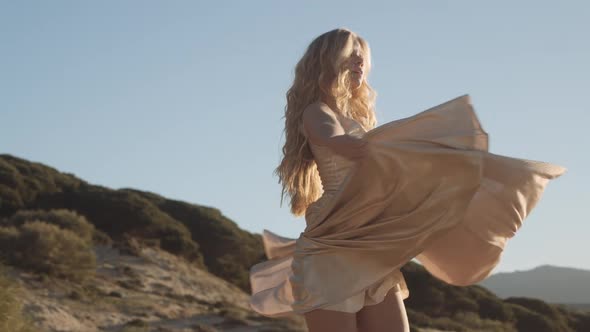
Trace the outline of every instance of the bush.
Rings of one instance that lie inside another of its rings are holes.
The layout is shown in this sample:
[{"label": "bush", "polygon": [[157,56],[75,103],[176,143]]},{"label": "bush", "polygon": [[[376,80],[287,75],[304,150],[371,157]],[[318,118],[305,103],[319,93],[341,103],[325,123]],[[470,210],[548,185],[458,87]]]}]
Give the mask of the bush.
[{"label": "bush", "polygon": [[471,331],[460,323],[455,321],[452,319],[448,317],[437,317],[432,319],[433,326],[432,327],[436,329],[440,329],[446,331],[467,332],[471,332]]},{"label": "bush", "polygon": [[61,209],[43,210],[39,209],[37,210],[19,210],[6,221],[9,226],[21,226],[26,223],[39,220],[46,223],[55,225],[63,229],[72,231],[85,241],[91,244],[95,230],[93,225],[83,216],[74,211],[66,209]]},{"label": "bush", "polygon": [[[510,297],[505,300],[505,302],[515,305],[519,305],[539,315],[545,320],[550,322],[551,327],[546,329],[548,331],[554,331],[567,332],[572,331],[568,325],[567,318],[554,306],[538,299],[523,297]],[[522,314],[521,317],[517,317],[519,321],[538,321],[535,315]],[[541,332],[541,329],[537,330]],[[540,322],[535,322],[540,324]]]},{"label": "bush", "polygon": [[511,305],[516,318],[516,323],[515,325],[518,331],[524,331],[547,332],[566,332],[561,330],[548,318],[542,315],[517,304],[509,304]]},{"label": "bush", "polygon": [[487,319],[483,319],[479,317],[476,313],[472,312],[458,312],[453,315],[452,319],[460,323],[465,326],[470,330],[476,331],[497,332],[517,332],[514,326],[509,322],[503,322],[495,320]]},{"label": "bush", "polygon": [[54,225],[38,221],[26,223],[19,228],[13,227],[0,227],[0,257],[10,264],[34,271],[76,281],[82,281],[94,274],[96,267],[96,258],[88,243],[71,231],[60,228]]},{"label": "bush", "polygon": [[479,308],[479,304],[473,299],[467,297],[463,295],[454,299],[453,303],[451,304],[454,312],[478,312]]},{"label": "bush", "polygon": [[148,200],[135,193],[122,190],[112,190],[105,187],[83,184],[75,191],[66,191],[42,195],[33,203],[36,207],[45,209],[66,208],[73,207],[91,220],[94,227],[109,235],[116,243],[127,236],[143,239],[158,240],[162,249],[190,260],[198,266],[203,267],[203,260],[198,243],[191,239],[191,234],[187,227],[156,207]]},{"label": "bush", "polygon": [[414,325],[420,327],[432,327],[433,325],[432,319],[427,315],[419,311],[416,311],[410,308],[406,308],[408,318],[411,325]]},{"label": "bush", "polygon": [[47,193],[64,192],[77,190],[83,182],[72,174],[66,173],[62,173],[53,168],[39,163],[33,162],[7,154],[0,154],[0,215],[5,216],[10,215],[35,201],[39,196]]},{"label": "bush", "polygon": [[418,288],[411,288],[412,296],[410,296],[407,302],[409,307],[421,311],[430,316],[438,316],[445,315],[447,311],[444,292],[438,288],[436,284],[424,283]]},{"label": "bush", "polygon": [[96,228],[92,239],[92,243],[96,245],[104,245],[109,246],[113,245],[113,241],[111,237],[106,233],[97,229]]},{"label": "bush", "polygon": [[515,319],[514,314],[510,306],[503,303],[501,300],[489,298],[484,298],[479,301],[479,315],[483,318],[502,321],[514,321]]},{"label": "bush", "polygon": [[9,264],[16,259],[10,259],[14,257],[15,252],[15,247],[19,239],[20,235],[20,231],[15,227],[0,227],[0,259]]},{"label": "bush", "polygon": [[10,187],[1,183],[0,184],[0,214],[10,213],[10,211],[15,211],[23,206],[23,201],[18,192]]}]

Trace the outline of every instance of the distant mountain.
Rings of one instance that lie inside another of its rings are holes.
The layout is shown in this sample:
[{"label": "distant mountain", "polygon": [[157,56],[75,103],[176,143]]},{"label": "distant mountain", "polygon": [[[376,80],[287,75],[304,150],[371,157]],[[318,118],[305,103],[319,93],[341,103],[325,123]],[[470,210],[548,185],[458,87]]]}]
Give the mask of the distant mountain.
[{"label": "distant mountain", "polygon": [[479,284],[494,292],[498,296],[502,298],[514,296],[534,297],[552,303],[557,303],[587,305],[590,307],[590,270],[581,269],[548,265],[543,265],[530,270],[498,273],[492,275]]}]

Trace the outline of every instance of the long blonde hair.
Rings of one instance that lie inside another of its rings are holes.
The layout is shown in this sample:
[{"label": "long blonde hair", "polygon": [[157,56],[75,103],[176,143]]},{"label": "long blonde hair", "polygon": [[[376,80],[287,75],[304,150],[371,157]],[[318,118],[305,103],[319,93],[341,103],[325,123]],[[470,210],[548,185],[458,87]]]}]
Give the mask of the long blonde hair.
[{"label": "long blonde hair", "polygon": [[292,85],[286,94],[287,102],[284,115],[286,141],[282,149],[283,158],[279,166],[275,169],[274,174],[279,176],[279,183],[282,183],[281,207],[285,193],[289,193],[291,206],[291,213],[297,216],[304,215],[308,206],[319,198],[323,192],[317,166],[302,128],[303,122],[302,117],[304,109],[309,105],[319,100],[322,95],[334,97],[338,110],[333,110],[359,122],[366,131],[375,127],[376,121],[374,109],[376,93],[364,79],[360,87],[353,90],[350,86],[350,71],[343,65],[351,55],[354,42],[358,42],[364,54],[365,64],[364,71],[368,74],[371,66],[369,45],[364,39],[348,29],[338,28],[320,35],[311,42],[306,51],[295,67],[295,76]]}]

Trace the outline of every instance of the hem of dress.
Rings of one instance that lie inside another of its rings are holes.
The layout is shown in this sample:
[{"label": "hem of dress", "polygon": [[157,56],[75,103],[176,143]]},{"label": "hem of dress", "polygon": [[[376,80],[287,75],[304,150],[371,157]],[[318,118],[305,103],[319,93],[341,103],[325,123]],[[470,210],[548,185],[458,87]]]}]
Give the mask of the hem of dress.
[{"label": "hem of dress", "polygon": [[357,313],[364,308],[382,303],[385,299],[386,296],[393,290],[395,291],[392,293],[402,293],[402,299],[404,300],[409,296],[405,296],[406,294],[405,289],[400,286],[401,283],[397,282],[399,283],[394,284],[386,290],[384,296],[378,302],[372,303],[363,303],[363,305],[357,310],[353,311],[349,311],[329,308],[330,306],[321,309],[326,310],[340,312],[353,313]]},{"label": "hem of dress", "polygon": [[[277,314],[280,316],[273,316],[276,317],[285,316],[293,314],[298,315],[302,315],[308,312],[318,309],[323,309],[330,306],[335,305],[333,304],[327,303],[325,304],[310,308],[296,309],[292,306],[291,307],[293,310],[290,312],[286,312],[282,314]],[[393,285],[388,291],[392,288],[396,287],[396,285],[400,285],[400,291],[402,294],[403,301],[409,297],[409,288],[408,288],[402,271],[397,268],[400,272],[402,277],[400,281]],[[355,296],[362,292],[366,292],[370,288],[376,283],[382,282],[391,275],[387,273],[387,275],[356,292],[336,302],[338,304],[344,301],[353,296]],[[404,287],[401,286],[403,282]],[[337,309],[332,311],[338,311]],[[329,308],[325,310],[330,310]]]}]

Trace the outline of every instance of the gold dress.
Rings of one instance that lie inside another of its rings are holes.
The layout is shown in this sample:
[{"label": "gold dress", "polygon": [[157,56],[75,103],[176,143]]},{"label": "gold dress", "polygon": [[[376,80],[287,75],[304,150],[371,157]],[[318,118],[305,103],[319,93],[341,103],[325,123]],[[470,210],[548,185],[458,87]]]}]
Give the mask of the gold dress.
[{"label": "gold dress", "polygon": [[541,197],[547,183],[565,172],[565,168],[554,164],[497,155],[488,152],[488,135],[482,128],[473,110],[469,97],[464,95],[408,118],[389,122],[366,132],[358,124],[342,125],[348,134],[357,135],[367,141],[368,154],[356,163],[334,153],[327,147],[310,143],[324,189],[323,195],[306,209],[306,228],[297,239],[282,237],[265,229],[262,234],[267,260],[250,267],[251,291],[250,308],[263,315],[273,317],[304,313],[318,308],[348,312],[356,312],[366,305],[379,304],[390,289],[400,292],[405,300],[410,293],[399,269],[413,258],[419,260],[429,273],[446,283],[459,286],[475,284],[488,277],[499,262],[507,241],[514,236],[524,220]]}]

